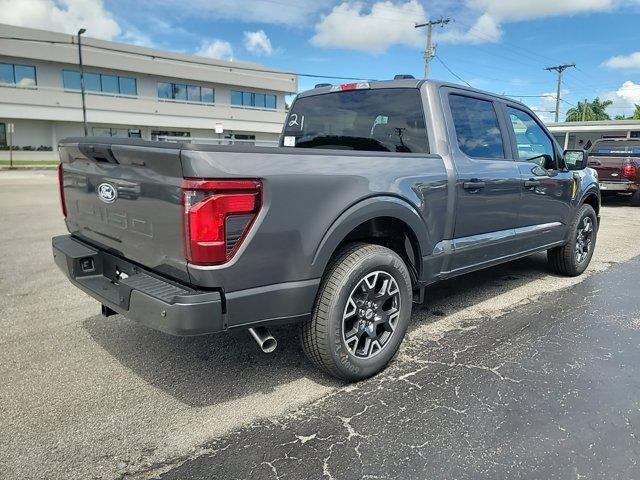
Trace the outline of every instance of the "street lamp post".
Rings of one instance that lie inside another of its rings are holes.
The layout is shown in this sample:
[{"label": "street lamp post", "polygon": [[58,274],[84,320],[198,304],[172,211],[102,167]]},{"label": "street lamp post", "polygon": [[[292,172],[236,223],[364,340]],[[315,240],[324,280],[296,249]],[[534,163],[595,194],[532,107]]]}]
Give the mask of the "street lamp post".
[{"label": "street lamp post", "polygon": [[88,136],[88,131],[86,114],[85,91],[85,87],[83,65],[82,57],[81,36],[83,34],[86,32],[86,28],[81,28],[78,32],[78,53],[79,57],[80,79],[81,93],[82,109],[83,117],[84,137]]}]

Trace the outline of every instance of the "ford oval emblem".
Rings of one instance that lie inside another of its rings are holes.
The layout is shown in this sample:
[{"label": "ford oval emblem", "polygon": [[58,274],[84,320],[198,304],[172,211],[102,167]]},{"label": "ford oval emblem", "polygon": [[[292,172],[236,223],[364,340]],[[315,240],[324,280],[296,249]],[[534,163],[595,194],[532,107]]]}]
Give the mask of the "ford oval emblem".
[{"label": "ford oval emblem", "polygon": [[100,199],[101,200],[106,203],[112,203],[116,200],[118,195],[116,188],[112,185],[108,183],[103,183],[98,186],[97,190],[97,194]]}]

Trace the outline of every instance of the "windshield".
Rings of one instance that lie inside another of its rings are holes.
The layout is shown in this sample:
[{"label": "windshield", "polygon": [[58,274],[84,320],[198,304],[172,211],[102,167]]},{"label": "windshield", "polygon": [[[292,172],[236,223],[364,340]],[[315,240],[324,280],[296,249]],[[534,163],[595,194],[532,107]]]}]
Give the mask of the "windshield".
[{"label": "windshield", "polygon": [[616,142],[612,142],[608,143],[602,142],[596,144],[589,153],[590,156],[619,156],[623,157],[632,156],[640,156],[640,143]]},{"label": "windshield", "polygon": [[286,121],[282,143],[283,146],[302,148],[321,148],[414,153],[429,153],[428,144],[424,117],[419,90],[412,88],[396,88],[394,89],[352,90],[305,97],[296,100]]}]

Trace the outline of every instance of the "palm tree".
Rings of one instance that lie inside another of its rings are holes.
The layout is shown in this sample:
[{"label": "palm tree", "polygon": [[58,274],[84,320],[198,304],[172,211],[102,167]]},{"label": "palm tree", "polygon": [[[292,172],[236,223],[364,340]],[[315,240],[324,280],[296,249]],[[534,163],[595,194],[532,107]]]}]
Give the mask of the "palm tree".
[{"label": "palm tree", "polygon": [[583,102],[578,102],[577,106],[572,108],[567,111],[566,122],[588,121],[610,120],[611,119],[606,110],[613,102],[610,100],[601,101],[598,96],[590,103],[586,98]]},{"label": "palm tree", "polygon": [[613,100],[609,100],[601,101],[597,96],[591,104],[591,107],[594,113],[594,120],[609,120],[611,119],[607,112],[606,113],[606,108],[613,104]]},{"label": "palm tree", "polygon": [[640,105],[636,104],[635,103],[635,108],[634,113],[627,119],[640,120]]}]

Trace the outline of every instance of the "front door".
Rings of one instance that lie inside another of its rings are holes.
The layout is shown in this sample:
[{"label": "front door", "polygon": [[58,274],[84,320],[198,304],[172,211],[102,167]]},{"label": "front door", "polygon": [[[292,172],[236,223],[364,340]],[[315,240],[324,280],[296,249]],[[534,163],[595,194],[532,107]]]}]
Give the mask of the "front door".
[{"label": "front door", "polygon": [[570,205],[574,187],[573,173],[560,168],[561,162],[560,153],[551,136],[542,126],[534,116],[519,106],[506,104],[504,108],[513,147],[511,153],[519,170],[523,187],[522,201],[516,229],[516,234],[520,251],[537,249],[563,240],[571,212]]},{"label": "front door", "polygon": [[448,125],[450,138],[455,138],[451,148],[457,174],[456,197],[456,214],[454,232],[452,261],[449,271],[458,273],[478,268],[497,259],[515,253],[514,232],[520,206],[522,186],[519,169],[509,153],[510,146],[503,117],[498,114],[500,108],[491,97],[452,90],[446,94],[449,111]]}]

